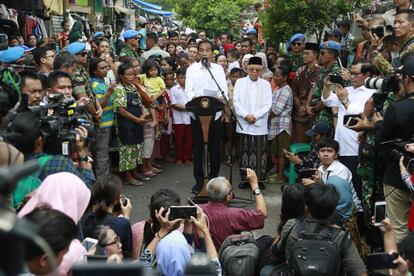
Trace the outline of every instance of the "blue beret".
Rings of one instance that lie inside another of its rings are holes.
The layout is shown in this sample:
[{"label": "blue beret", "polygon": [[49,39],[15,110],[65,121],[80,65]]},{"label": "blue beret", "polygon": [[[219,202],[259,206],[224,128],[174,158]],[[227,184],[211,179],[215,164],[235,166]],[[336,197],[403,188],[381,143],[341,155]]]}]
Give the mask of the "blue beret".
[{"label": "blue beret", "polygon": [[326,49],[335,50],[339,52],[341,49],[341,45],[338,43],[334,41],[330,40],[330,41],[323,42],[320,46],[320,49]]},{"label": "blue beret", "polygon": [[334,29],[327,32],[328,36],[329,35],[340,37],[344,36],[343,35],[342,31],[339,29]]},{"label": "blue beret", "polygon": [[25,45],[19,45],[16,47],[20,47],[23,48],[24,51],[27,52],[31,51],[37,47],[31,47],[31,48]]},{"label": "blue beret", "polygon": [[6,62],[8,63],[17,61],[19,59],[24,56],[24,49],[21,47],[17,46],[15,47],[10,47],[6,50],[2,51],[0,51],[0,62]]},{"label": "blue beret", "polygon": [[255,28],[251,28],[247,30],[247,34],[257,34],[257,32]]},{"label": "blue beret", "polygon": [[291,45],[294,41],[299,40],[303,41],[305,40],[305,36],[304,35],[300,33],[297,33],[290,38],[290,43]]},{"label": "blue beret", "polygon": [[66,47],[66,51],[74,55],[76,55],[80,53],[86,49],[86,43],[77,42],[73,42]]},{"label": "blue beret", "polygon": [[124,32],[123,35],[124,39],[128,39],[132,38],[137,37],[139,33],[137,31],[133,30],[128,30]]},{"label": "blue beret", "polygon": [[98,38],[96,37],[104,36],[104,33],[101,31],[97,32],[95,32],[93,36],[93,39]]}]

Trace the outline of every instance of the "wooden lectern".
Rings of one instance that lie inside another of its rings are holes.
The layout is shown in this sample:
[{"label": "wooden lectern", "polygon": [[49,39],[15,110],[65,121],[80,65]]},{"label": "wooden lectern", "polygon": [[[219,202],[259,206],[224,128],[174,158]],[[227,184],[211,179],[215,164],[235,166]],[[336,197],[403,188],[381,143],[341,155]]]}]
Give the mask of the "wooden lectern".
[{"label": "wooden lectern", "polygon": [[209,135],[210,121],[215,119],[216,112],[221,112],[224,108],[224,103],[218,99],[213,97],[206,96],[202,96],[193,99],[185,105],[187,111],[194,113],[196,120],[199,120],[201,124],[201,129],[203,136],[204,147],[203,170],[204,174],[203,187],[201,191],[197,193],[194,199],[195,203],[200,203],[204,201],[208,201],[208,194],[206,188],[209,179],[208,175],[210,170],[209,166],[208,153],[208,143]]}]

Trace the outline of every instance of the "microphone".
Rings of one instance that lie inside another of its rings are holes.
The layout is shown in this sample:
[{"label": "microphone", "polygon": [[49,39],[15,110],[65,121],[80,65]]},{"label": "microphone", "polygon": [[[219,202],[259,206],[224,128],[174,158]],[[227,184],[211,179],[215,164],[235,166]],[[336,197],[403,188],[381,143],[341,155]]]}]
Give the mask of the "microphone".
[{"label": "microphone", "polygon": [[207,68],[208,68],[208,59],[206,58],[202,58],[201,61],[202,65]]}]

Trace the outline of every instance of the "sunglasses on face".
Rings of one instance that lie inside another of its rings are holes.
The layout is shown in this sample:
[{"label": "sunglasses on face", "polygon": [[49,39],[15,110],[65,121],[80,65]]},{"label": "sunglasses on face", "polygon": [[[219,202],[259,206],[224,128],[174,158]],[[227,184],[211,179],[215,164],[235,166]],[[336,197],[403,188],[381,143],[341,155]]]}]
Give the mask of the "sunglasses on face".
[{"label": "sunglasses on face", "polygon": [[301,46],[304,44],[301,42],[296,42],[291,44],[293,45],[291,46]]},{"label": "sunglasses on face", "polygon": [[76,54],[84,57],[87,55],[87,52],[82,52],[78,54]]}]

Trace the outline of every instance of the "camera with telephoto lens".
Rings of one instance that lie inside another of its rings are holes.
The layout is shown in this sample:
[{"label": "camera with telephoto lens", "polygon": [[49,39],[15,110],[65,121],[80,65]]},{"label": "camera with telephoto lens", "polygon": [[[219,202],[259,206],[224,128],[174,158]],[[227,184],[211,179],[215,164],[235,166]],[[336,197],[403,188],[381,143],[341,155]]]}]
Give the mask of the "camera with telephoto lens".
[{"label": "camera with telephoto lens", "polygon": [[53,94],[49,96],[49,101],[48,105],[31,108],[31,111],[39,114],[41,123],[40,130],[42,137],[46,139],[44,151],[49,154],[62,155],[69,156],[76,151],[76,135],[79,133],[75,130],[80,126],[84,126],[87,129],[88,133],[87,143],[90,143],[91,138],[93,138],[95,133],[93,123],[81,116],[77,109],[77,106],[74,100],[65,98],[62,94]]},{"label": "camera with telephoto lens", "polygon": [[364,86],[369,89],[373,89],[378,90],[382,93],[388,93],[392,92],[396,93],[400,91],[399,81],[396,75],[388,75],[383,78],[379,78],[371,77],[366,79],[364,83]]},{"label": "camera with telephoto lens", "polygon": [[401,157],[405,156],[404,157],[404,165],[407,169],[407,171],[412,172],[414,171],[414,154],[406,151],[405,149],[406,145],[413,143],[414,143],[414,136],[409,139],[405,141],[399,138],[388,141],[382,142],[381,145],[388,145],[392,147],[390,154],[392,161],[396,163],[397,164],[399,164]]}]

